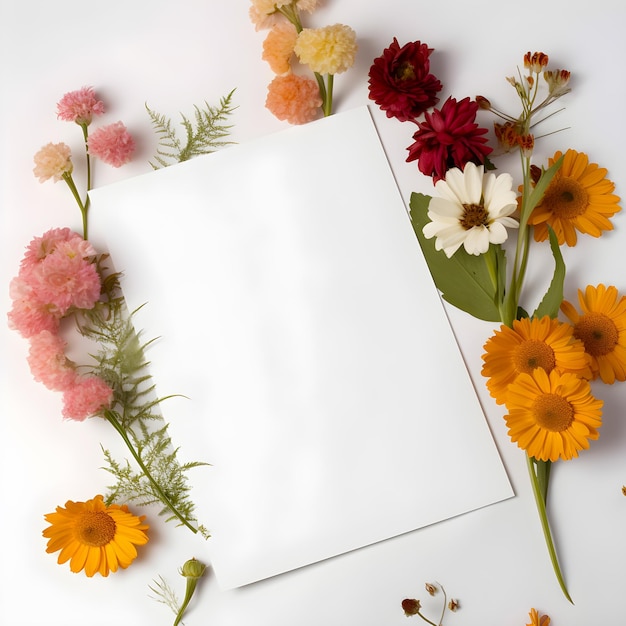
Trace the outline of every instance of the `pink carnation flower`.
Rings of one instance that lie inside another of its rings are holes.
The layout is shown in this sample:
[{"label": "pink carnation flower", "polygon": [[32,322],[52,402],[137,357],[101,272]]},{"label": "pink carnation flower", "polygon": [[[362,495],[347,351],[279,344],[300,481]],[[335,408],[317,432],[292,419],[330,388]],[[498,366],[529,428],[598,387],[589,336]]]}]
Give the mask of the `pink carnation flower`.
[{"label": "pink carnation flower", "polygon": [[71,159],[71,149],[64,143],[48,143],[37,152],[34,157],[35,166],[33,172],[41,184],[51,178],[55,181],[53,182],[58,182],[65,175],[70,175],[73,170],[73,165]]},{"label": "pink carnation flower", "polygon": [[96,252],[91,243],[75,232],[68,228],[57,228],[49,230],[40,237],[34,237],[27,247],[25,255],[21,263],[21,270],[25,270],[35,265],[56,250],[57,246],[63,243],[70,243],[74,254],[83,258],[95,256]]},{"label": "pink carnation flower", "polygon": [[88,140],[88,148],[89,154],[97,157],[106,163],[115,167],[120,167],[130,161],[135,148],[135,141],[121,121],[114,123],[96,130],[91,134]]},{"label": "pink carnation flower", "polygon": [[312,79],[292,74],[281,76],[276,76],[268,86],[268,94],[266,100],[266,107],[280,120],[285,120],[292,124],[302,124],[313,120],[319,115],[322,102],[317,83]]},{"label": "pink carnation flower", "polygon": [[62,120],[75,122],[80,125],[89,125],[94,115],[100,115],[104,113],[104,103],[97,99],[93,87],[82,87],[81,89],[66,93],[57,104],[57,117]]},{"label": "pink carnation flower", "polygon": [[88,417],[92,416],[104,409],[110,407],[113,397],[113,391],[109,385],[99,377],[93,376],[86,377],[77,377],[72,385],[65,389],[63,395],[63,418],[82,421]]},{"label": "pink carnation flower", "polygon": [[43,331],[55,333],[59,330],[60,317],[54,308],[40,301],[34,293],[32,287],[19,275],[10,282],[9,293],[13,301],[12,307],[7,315],[9,328],[18,332],[25,338],[29,338]]},{"label": "pink carnation flower", "polygon": [[35,380],[42,383],[49,389],[56,391],[63,391],[69,388],[74,382],[77,376],[76,372],[71,363],[65,356],[66,343],[56,334],[45,330],[31,337],[29,354],[27,358],[31,372]]}]

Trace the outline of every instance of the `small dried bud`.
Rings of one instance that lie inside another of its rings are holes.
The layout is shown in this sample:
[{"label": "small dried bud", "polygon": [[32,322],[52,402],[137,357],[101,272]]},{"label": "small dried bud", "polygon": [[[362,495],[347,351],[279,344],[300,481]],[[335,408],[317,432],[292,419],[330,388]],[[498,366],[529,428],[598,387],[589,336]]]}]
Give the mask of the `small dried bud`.
[{"label": "small dried bud", "polygon": [[491,110],[491,105],[490,101],[486,98],[480,95],[479,95],[477,96],[476,96],[475,100],[478,105],[479,109],[484,110]]},{"label": "small dried bud", "polygon": [[547,70],[542,74],[548,86],[550,95],[556,97],[565,94],[570,90],[568,86],[571,74],[568,70]]},{"label": "small dried bud", "polygon": [[206,566],[194,558],[186,561],[182,567],[180,571],[181,575],[187,578],[198,579],[202,577],[205,571]]},{"label": "small dried bud", "polygon": [[448,609],[453,612],[457,611],[459,607],[459,601],[455,599],[451,599],[448,603]]},{"label": "small dried bud", "polygon": [[542,170],[539,166],[532,164],[531,163],[530,170],[530,175],[532,183],[535,185],[537,184],[542,174]]},{"label": "small dried bud", "polygon": [[549,60],[548,55],[541,52],[536,52],[532,53],[528,52],[524,55],[524,67],[528,69],[532,72],[538,74],[542,72],[547,65]]},{"label": "small dried bud", "polygon": [[518,144],[521,150],[524,157],[529,157],[532,155],[534,148],[534,134],[527,134],[525,135],[518,135]]},{"label": "small dried bud", "polygon": [[408,617],[418,614],[421,608],[420,600],[415,599],[404,599],[402,602],[402,607],[405,614]]},{"label": "small dried bud", "polygon": [[622,492],[625,497],[626,495],[626,486],[623,486],[622,488]]},{"label": "small dried bud", "polygon": [[429,595],[434,596],[438,590],[436,586],[430,583],[425,583],[425,588]]}]

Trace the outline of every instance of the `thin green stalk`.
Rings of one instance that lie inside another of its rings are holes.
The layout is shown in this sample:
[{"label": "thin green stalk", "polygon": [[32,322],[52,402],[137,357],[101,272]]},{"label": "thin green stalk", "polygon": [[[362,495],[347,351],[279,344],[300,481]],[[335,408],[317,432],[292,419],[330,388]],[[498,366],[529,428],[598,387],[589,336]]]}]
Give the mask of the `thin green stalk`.
[{"label": "thin green stalk", "polygon": [[152,476],[135,448],[129,438],[126,432],[120,423],[113,411],[105,410],[104,416],[120,435],[137,463],[157,492],[161,500],[182,523],[193,532],[197,533],[198,529],[193,526],[175,507],[156,480]]},{"label": "thin green stalk", "polygon": [[84,204],[77,189],[71,174],[71,173],[63,173],[63,178],[67,184],[78,205],[81,212],[83,232],[83,237],[86,241],[88,238],[88,224],[87,220],[88,204],[88,197]]},{"label": "thin green stalk", "polygon": [[333,96],[333,92],[334,74],[327,74],[327,84],[323,107],[324,116],[329,116],[332,114]]},{"label": "thin green stalk", "polygon": [[[526,453],[527,464],[536,503],[543,531],[551,562],[558,582],[563,593],[569,602],[574,604],[566,587],[564,579],[561,571],[553,541],[546,510],[546,505],[535,469],[533,459]],[[547,494],[547,483],[544,488]]]}]

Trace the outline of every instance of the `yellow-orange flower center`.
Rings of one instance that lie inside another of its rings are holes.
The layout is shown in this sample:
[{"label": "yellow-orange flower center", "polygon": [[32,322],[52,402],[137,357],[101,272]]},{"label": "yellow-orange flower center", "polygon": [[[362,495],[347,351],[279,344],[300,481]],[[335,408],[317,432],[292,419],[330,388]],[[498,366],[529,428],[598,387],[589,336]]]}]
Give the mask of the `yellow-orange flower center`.
[{"label": "yellow-orange flower center", "polygon": [[416,76],[415,70],[414,66],[410,63],[406,62],[401,64],[397,69],[395,73],[396,78],[401,81],[415,80]]},{"label": "yellow-orange flower center", "polygon": [[537,397],[533,403],[532,410],[537,423],[540,427],[553,432],[560,432],[565,430],[572,424],[574,417],[574,410],[570,403],[564,398],[556,394],[545,394]]},{"label": "yellow-orange flower center", "polygon": [[587,353],[595,357],[606,355],[613,351],[619,340],[619,333],[613,321],[603,313],[592,312],[582,316],[575,325],[574,335],[583,342]]},{"label": "yellow-orange flower center", "polygon": [[486,226],[488,223],[488,212],[482,204],[463,204],[464,212],[460,222],[461,226],[467,231],[476,226]]},{"label": "yellow-orange flower center", "polygon": [[555,367],[556,363],[554,351],[549,345],[542,341],[536,340],[526,340],[515,349],[513,356],[514,365],[518,373],[531,373],[535,368],[540,367],[549,373]]},{"label": "yellow-orange flower center", "polygon": [[75,527],[77,538],[84,544],[94,547],[100,547],[105,545],[112,541],[115,535],[116,525],[112,517],[104,511],[90,511],[82,514]]},{"label": "yellow-orange flower center", "polygon": [[552,182],[546,192],[542,203],[546,206],[558,217],[566,219],[571,219],[584,213],[589,203],[588,194],[584,187],[575,179],[568,177],[562,176]]}]

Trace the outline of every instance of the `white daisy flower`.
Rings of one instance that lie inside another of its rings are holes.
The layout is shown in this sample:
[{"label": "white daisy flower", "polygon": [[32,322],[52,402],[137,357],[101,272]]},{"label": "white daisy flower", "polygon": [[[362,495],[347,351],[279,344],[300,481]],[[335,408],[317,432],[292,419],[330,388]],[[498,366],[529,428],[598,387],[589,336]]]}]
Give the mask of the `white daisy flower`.
[{"label": "white daisy flower", "polygon": [[513,180],[510,174],[504,173],[497,176],[492,173],[484,174],[484,167],[468,162],[463,170],[455,168],[449,170],[444,180],[439,180],[434,186],[440,197],[433,197],[429,203],[428,216],[431,221],[423,227],[423,232],[426,238],[436,237],[435,248],[444,251],[449,258],[463,245],[468,254],[477,255],[487,252],[490,244],[501,244],[508,238],[507,228],[519,228],[518,221],[510,217],[517,208],[516,195],[512,188]]}]

